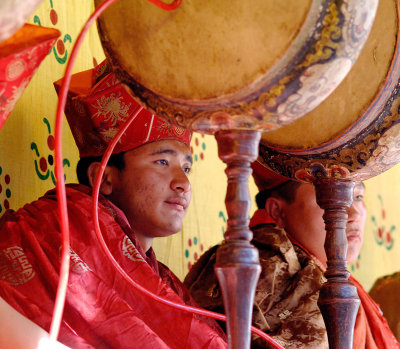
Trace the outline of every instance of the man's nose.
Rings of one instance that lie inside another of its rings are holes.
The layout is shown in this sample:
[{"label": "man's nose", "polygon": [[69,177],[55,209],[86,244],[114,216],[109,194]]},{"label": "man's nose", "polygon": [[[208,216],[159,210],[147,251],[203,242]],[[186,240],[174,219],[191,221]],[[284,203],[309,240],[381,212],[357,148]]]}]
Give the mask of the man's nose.
[{"label": "man's nose", "polygon": [[352,204],[347,210],[348,217],[348,221],[354,220],[357,217],[361,214],[361,210],[360,209],[357,205],[357,204],[353,202]]},{"label": "man's nose", "polygon": [[175,191],[183,192],[187,192],[191,190],[191,185],[188,177],[186,172],[183,169],[179,168],[180,169],[175,169],[173,172],[173,177],[171,183],[171,189]]}]

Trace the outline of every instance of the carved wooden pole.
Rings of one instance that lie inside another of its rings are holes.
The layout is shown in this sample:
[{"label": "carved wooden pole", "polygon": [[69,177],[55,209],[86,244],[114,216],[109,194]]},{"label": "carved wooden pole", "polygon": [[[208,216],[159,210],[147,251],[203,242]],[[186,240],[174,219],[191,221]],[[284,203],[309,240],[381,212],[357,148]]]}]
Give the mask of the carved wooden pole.
[{"label": "carved wooden pole", "polygon": [[353,194],[354,182],[350,181],[331,179],[319,179],[315,183],[317,202],[321,208],[325,210],[323,218],[324,218],[326,229],[325,251],[328,259],[327,264],[327,270],[325,274],[327,281],[321,288],[318,303],[326,325],[330,349],[351,349],[353,346],[353,337],[355,321],[360,302],[358,296],[356,288],[348,279],[350,274],[347,270],[347,264],[346,260],[347,248],[346,225],[348,217],[347,210],[351,205],[353,200]]},{"label": "carved wooden pole", "polygon": [[215,134],[218,145],[219,156],[227,165],[226,172],[228,179],[228,185],[225,203],[228,215],[227,228],[224,236],[225,240],[217,252],[215,271],[217,275],[222,291],[227,322],[228,345],[230,349],[243,349],[250,348],[250,330],[255,290],[261,269],[258,256],[258,250],[250,244],[253,233],[248,229],[249,219],[248,220],[251,203],[248,186],[248,179],[251,172],[250,163],[257,159],[258,153],[258,147],[261,133],[257,131],[242,130],[240,131],[230,130],[228,131],[220,131]]}]

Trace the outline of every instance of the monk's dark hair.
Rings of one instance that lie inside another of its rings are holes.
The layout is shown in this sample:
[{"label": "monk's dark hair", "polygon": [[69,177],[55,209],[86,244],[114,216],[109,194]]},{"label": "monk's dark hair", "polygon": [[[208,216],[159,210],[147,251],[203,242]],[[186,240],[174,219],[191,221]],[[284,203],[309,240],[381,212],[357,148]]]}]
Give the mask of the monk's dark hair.
[{"label": "monk's dark hair", "polygon": [[[77,175],[79,183],[85,185],[90,186],[89,179],[87,173],[89,166],[94,162],[101,162],[102,158],[101,156],[90,156],[88,157],[82,157],[78,162],[76,170]],[[124,156],[125,152],[120,152],[122,153],[112,154],[106,166],[111,166],[116,168],[121,172],[125,167],[125,161]]]},{"label": "monk's dark hair", "polygon": [[260,191],[255,197],[256,203],[259,209],[265,209],[266,200],[270,197],[282,198],[284,200],[288,203],[294,203],[295,199],[296,192],[301,183],[296,181],[289,180],[273,188]]}]

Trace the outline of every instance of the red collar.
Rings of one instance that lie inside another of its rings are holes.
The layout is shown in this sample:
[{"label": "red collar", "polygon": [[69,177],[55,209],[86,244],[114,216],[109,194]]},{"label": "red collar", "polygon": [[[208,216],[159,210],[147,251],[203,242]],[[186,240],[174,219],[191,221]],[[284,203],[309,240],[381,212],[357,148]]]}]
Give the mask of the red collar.
[{"label": "red collar", "polygon": [[268,213],[265,209],[257,209],[250,220],[250,222],[249,227],[252,228],[256,226],[262,224],[273,223],[277,224],[276,223],[274,220]]}]

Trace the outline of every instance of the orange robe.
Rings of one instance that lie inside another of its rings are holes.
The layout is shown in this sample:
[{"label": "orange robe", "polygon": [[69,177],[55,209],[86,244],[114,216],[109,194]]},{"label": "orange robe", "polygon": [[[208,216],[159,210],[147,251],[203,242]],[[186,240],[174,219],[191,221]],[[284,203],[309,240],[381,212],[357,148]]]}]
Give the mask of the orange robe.
[{"label": "orange robe", "polygon": [[377,279],[369,292],[369,294],[372,298],[379,306],[388,322],[389,326],[399,341],[400,339],[400,317],[399,306],[400,284],[400,273],[399,271],[392,274],[383,276]]}]

